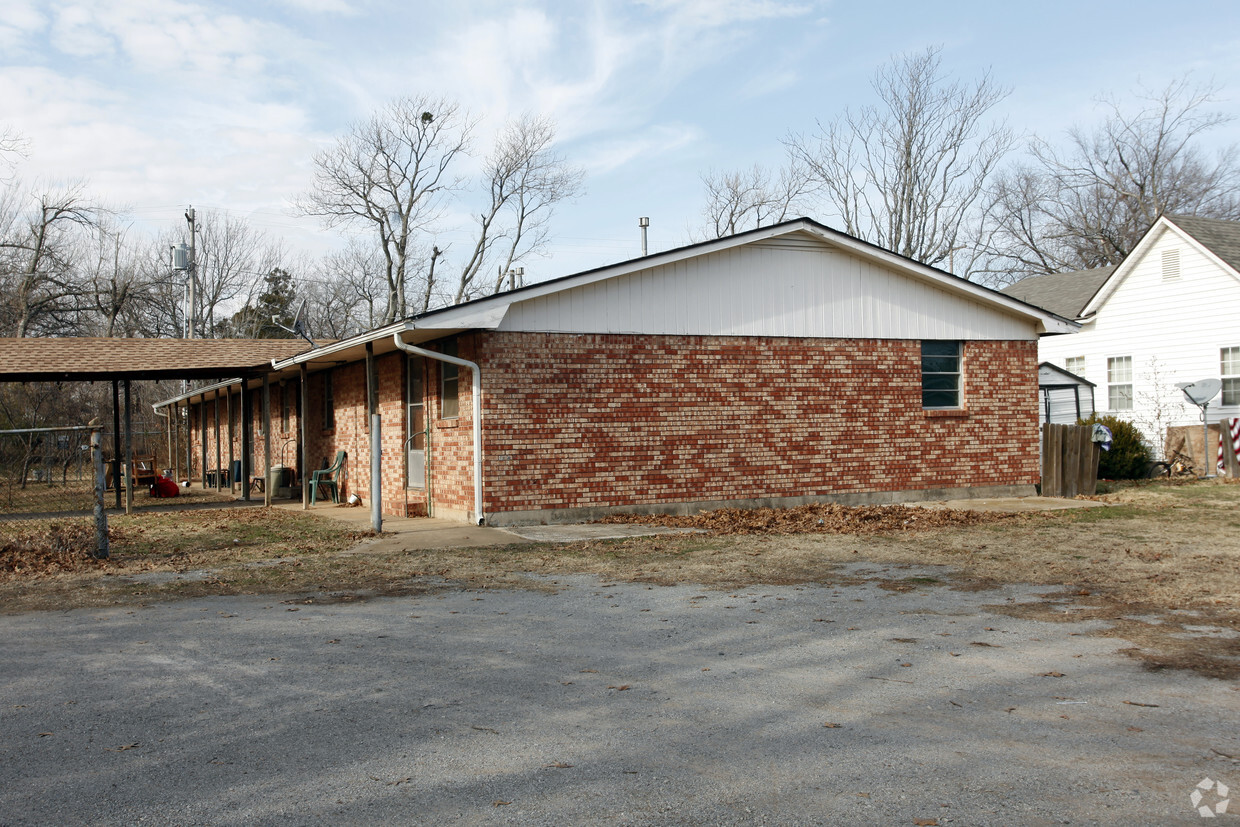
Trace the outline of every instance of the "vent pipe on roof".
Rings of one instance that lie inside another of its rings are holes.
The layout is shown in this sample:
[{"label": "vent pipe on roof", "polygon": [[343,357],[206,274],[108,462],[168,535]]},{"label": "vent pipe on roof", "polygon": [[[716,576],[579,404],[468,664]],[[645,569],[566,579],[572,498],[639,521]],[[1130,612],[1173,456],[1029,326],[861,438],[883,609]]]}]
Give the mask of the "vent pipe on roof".
[{"label": "vent pipe on roof", "polygon": [[647,254],[647,232],[650,222],[649,217],[639,217],[639,226],[641,230],[641,239],[642,255],[644,258]]}]

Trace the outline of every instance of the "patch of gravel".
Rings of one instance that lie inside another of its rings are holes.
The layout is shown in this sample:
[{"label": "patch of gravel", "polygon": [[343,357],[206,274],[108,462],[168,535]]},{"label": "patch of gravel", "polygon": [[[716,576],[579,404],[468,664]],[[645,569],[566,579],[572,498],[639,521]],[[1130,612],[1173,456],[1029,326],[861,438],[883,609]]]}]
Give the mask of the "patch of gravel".
[{"label": "patch of gravel", "polygon": [[1099,623],[1047,623],[1005,616],[991,609],[1037,601],[1035,586],[962,591],[949,588],[946,568],[863,565],[845,573],[877,580],[840,586],[758,586],[729,591],[602,581],[590,576],[542,578],[549,591],[447,589],[414,597],[329,601],[317,596],[207,598],[141,607],[0,616],[0,751],[0,823],[61,824],[821,824],[1197,823],[1188,795],[1205,776],[1240,788],[1240,695],[1234,685],[1179,672],[1148,672],[1119,652],[1128,642],[1087,635]]}]

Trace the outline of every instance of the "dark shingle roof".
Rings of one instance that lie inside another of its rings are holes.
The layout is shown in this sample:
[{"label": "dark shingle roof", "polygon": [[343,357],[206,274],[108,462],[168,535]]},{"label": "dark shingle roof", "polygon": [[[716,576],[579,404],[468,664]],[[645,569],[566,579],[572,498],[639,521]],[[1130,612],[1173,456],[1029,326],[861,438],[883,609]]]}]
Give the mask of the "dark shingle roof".
[{"label": "dark shingle roof", "polygon": [[1167,215],[1167,220],[1190,235],[1233,268],[1240,271],[1240,222],[1187,216]]},{"label": "dark shingle roof", "polygon": [[1030,304],[1043,308],[1068,319],[1076,319],[1097,291],[1114,271],[1114,267],[1109,266],[1095,269],[1028,277],[1000,290],[1005,294]]},{"label": "dark shingle roof", "polygon": [[237,340],[233,339],[46,338],[0,338],[0,381],[35,381],[133,379],[194,379],[229,378],[247,375],[260,367],[269,367],[272,359],[287,359],[310,348],[307,342],[291,339]]}]

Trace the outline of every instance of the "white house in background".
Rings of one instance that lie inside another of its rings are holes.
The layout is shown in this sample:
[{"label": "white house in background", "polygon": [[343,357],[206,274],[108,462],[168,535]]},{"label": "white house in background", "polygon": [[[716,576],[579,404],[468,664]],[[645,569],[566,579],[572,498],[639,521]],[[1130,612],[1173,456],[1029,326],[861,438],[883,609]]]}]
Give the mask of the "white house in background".
[{"label": "white house in background", "polygon": [[1081,323],[1080,333],[1041,337],[1038,358],[1096,384],[1095,405],[1099,414],[1110,414],[1137,424],[1156,448],[1161,448],[1167,426],[1199,424],[1200,410],[1186,401],[1176,384],[1212,377],[1222,379],[1223,392],[1210,403],[1209,421],[1240,416],[1240,222],[1166,215],[1158,220],[1124,261],[1116,267],[1027,278],[1004,289],[1007,294]]}]

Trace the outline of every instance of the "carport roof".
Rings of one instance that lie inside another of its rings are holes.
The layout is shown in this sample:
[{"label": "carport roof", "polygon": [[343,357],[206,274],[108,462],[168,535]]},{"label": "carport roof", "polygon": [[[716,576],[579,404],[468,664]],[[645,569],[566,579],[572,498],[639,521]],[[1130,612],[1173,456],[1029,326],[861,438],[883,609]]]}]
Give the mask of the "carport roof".
[{"label": "carport roof", "polygon": [[270,369],[273,360],[286,360],[310,348],[307,342],[291,339],[240,340],[234,339],[51,338],[0,338],[0,382],[142,380],[167,379],[217,379],[248,376]]}]

